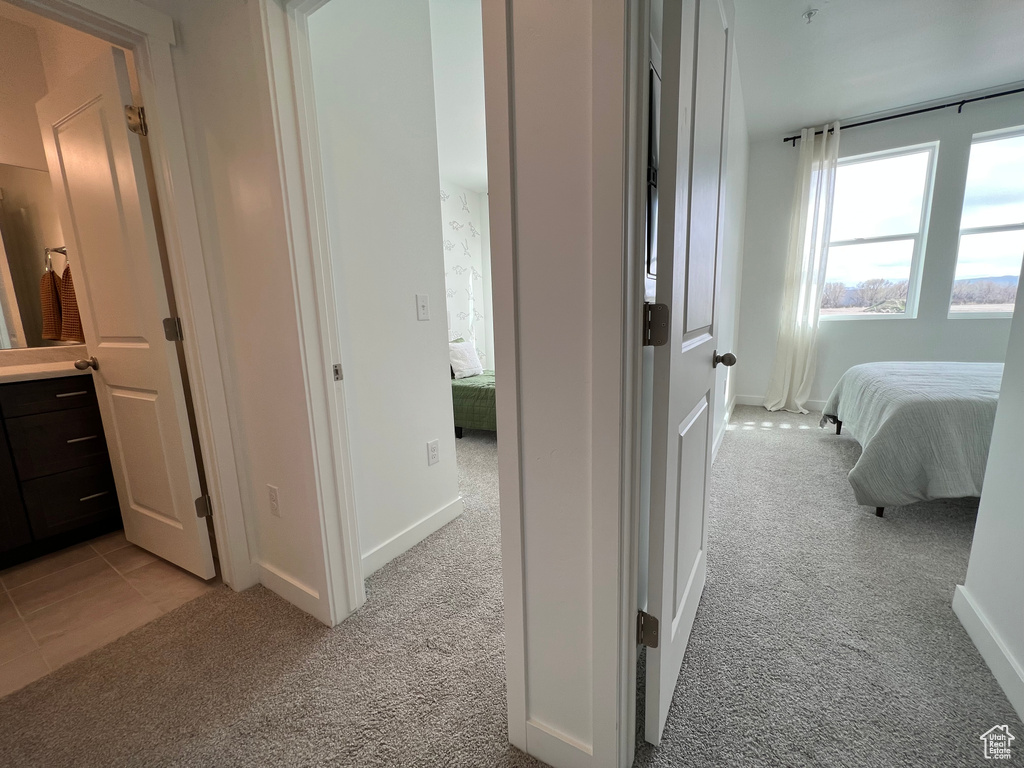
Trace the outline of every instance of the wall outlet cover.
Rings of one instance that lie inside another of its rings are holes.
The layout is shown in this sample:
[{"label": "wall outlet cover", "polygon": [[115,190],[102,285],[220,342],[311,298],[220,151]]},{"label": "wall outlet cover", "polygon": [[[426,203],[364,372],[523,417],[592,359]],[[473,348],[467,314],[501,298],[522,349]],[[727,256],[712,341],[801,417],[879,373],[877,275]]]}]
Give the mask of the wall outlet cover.
[{"label": "wall outlet cover", "polygon": [[426,321],[430,319],[428,294],[416,294],[417,314],[417,319],[420,321]]},{"label": "wall outlet cover", "polygon": [[269,484],[267,485],[269,506],[271,514],[280,517],[280,508],[279,491],[278,487]]},{"label": "wall outlet cover", "polygon": [[428,466],[436,464],[439,462],[439,441],[436,439],[427,443],[428,455]]}]

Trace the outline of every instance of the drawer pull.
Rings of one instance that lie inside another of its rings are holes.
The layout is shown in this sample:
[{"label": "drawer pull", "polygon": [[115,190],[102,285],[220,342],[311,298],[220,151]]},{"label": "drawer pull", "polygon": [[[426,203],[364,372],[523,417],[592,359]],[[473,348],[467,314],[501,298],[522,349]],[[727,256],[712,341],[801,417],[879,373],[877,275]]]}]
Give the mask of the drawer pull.
[{"label": "drawer pull", "polygon": [[72,444],[84,442],[96,439],[98,438],[98,435],[92,435],[66,440],[67,444]]},{"label": "drawer pull", "polygon": [[60,398],[87,395],[88,391],[79,391],[63,393],[59,393],[54,396]]},{"label": "drawer pull", "polygon": [[107,495],[109,495],[109,491],[105,491],[97,493],[80,498],[80,502],[84,502]]}]

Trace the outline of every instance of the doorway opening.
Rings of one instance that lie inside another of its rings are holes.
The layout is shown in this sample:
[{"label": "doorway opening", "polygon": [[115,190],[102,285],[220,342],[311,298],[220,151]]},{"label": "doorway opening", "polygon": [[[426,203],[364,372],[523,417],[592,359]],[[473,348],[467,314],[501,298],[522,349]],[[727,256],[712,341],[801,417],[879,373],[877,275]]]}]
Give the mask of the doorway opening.
[{"label": "doorway opening", "polygon": [[0,2],[0,48],[5,60],[0,85],[0,107],[9,130],[0,144],[0,302],[3,309],[0,330],[0,451],[2,616],[8,631],[24,637],[23,653],[0,668],[0,692],[7,693],[209,590],[217,573],[207,491],[198,447],[199,433],[186,371],[181,321],[178,316],[137,67],[133,51],[19,7]]},{"label": "doorway opening", "polygon": [[[362,578],[369,576],[464,512],[459,471],[490,472],[490,484],[496,485],[495,411],[488,232],[481,11],[479,1],[423,3],[416,11],[335,0],[315,10],[308,18],[309,56],[320,164],[313,171],[321,180],[328,248],[324,256],[337,312],[332,322],[339,341],[341,409],[348,445]],[[469,470],[460,455],[473,450],[489,453],[489,459]]]}]

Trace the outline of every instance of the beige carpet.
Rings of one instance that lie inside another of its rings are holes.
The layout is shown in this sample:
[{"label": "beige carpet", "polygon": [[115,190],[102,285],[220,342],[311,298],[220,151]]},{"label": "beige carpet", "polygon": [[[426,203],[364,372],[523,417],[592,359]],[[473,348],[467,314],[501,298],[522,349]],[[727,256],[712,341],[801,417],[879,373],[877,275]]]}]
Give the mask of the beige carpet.
[{"label": "beige carpet", "polygon": [[[857,457],[857,444],[816,428],[813,419],[743,407],[726,438],[714,470],[708,581],[660,749],[640,748],[638,766],[891,766],[984,765],[978,735],[993,725],[1007,723],[1024,745],[1024,729],[949,608],[953,589],[964,577],[977,504],[946,502],[887,510],[884,520],[855,504],[845,475]],[[0,701],[0,765],[23,766],[502,766],[514,768],[539,765],[507,745],[494,437],[469,431],[458,447],[466,514],[368,579],[368,604],[338,628],[329,630],[260,587],[238,595],[225,589],[203,597]]]}]

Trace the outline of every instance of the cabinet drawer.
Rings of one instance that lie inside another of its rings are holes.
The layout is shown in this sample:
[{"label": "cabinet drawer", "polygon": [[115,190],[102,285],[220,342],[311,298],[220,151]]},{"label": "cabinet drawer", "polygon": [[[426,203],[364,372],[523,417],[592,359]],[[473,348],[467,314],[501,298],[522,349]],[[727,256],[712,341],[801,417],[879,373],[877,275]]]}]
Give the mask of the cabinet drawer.
[{"label": "cabinet drawer", "polygon": [[37,478],[77,468],[99,464],[107,464],[109,460],[100,415],[96,407],[46,413],[9,419],[5,422],[18,475],[23,482]]},{"label": "cabinet drawer", "polygon": [[5,418],[10,418],[35,414],[79,408],[90,405],[95,407],[96,399],[92,375],[79,375],[59,378],[35,380],[10,384],[0,385],[0,410]]},{"label": "cabinet drawer", "polygon": [[22,483],[22,489],[27,514],[35,538],[40,539],[118,516],[119,508],[115,485],[108,465],[78,469]]}]

